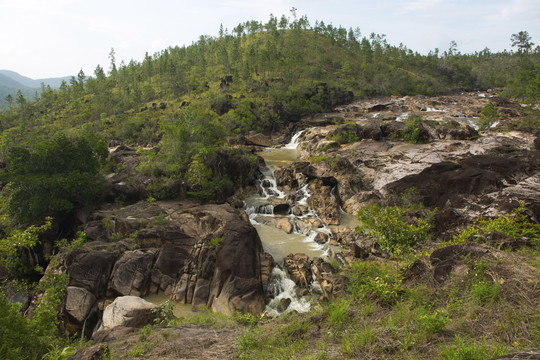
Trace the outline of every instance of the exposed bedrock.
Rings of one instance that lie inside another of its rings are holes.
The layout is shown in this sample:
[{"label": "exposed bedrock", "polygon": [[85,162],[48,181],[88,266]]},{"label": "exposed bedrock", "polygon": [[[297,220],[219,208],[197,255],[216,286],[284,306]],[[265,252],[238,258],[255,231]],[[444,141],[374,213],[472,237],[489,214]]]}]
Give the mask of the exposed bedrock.
[{"label": "exposed bedrock", "polygon": [[[161,292],[182,303],[192,304],[194,308],[203,305],[217,312],[228,313],[243,311],[258,315],[264,309],[263,276],[267,277],[273,262],[269,254],[264,254],[259,236],[243,211],[234,209],[229,205],[202,205],[168,202],[158,202],[151,204],[139,203],[119,209],[100,210],[89,216],[98,220],[84,226],[93,229],[91,241],[67,256],[59,267],[68,273],[69,283],[64,311],[65,327],[70,335],[79,332],[90,314],[95,315],[98,305],[102,310],[105,296],[132,296],[143,297],[150,294]],[[129,227],[118,225],[132,223]]]}]

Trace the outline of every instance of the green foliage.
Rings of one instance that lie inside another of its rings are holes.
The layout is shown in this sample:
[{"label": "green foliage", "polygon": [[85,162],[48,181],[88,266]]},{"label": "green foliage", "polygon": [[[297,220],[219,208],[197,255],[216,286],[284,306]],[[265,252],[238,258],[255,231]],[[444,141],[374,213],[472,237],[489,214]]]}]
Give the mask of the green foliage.
[{"label": "green foliage", "polygon": [[109,152],[105,145],[99,142],[94,144],[86,137],[81,137],[72,140],[63,135],[59,135],[52,140],[40,142],[32,149],[17,147],[10,149],[7,160],[7,176],[10,183],[11,194],[7,205],[9,213],[15,217],[19,222],[27,224],[51,215],[67,213],[75,209],[93,204],[103,194],[103,187],[99,173],[101,164]]},{"label": "green foliage", "polygon": [[384,303],[391,304],[400,299],[403,291],[401,278],[392,272],[391,266],[375,262],[359,261],[352,264],[347,275],[347,290],[354,299],[374,298],[379,300]]},{"label": "green foliage", "polygon": [[478,304],[482,306],[497,300],[499,296],[500,288],[500,284],[487,278],[486,279],[486,274],[487,264],[483,262],[479,262],[473,265],[473,270],[470,275],[471,281],[470,291],[473,298]]},{"label": "green foliage", "polygon": [[87,239],[86,234],[82,231],[78,231],[75,238],[69,242],[67,239],[62,239],[56,242],[55,244],[59,251],[63,253],[66,257],[70,254],[75,250],[82,247],[86,243]]},{"label": "green foliage", "polygon": [[540,224],[532,223],[526,214],[527,210],[522,202],[519,207],[515,208],[512,212],[493,218],[487,218],[481,217],[476,220],[474,224],[460,231],[453,239],[451,243],[456,244],[464,243],[472,238],[493,232],[498,232],[516,239],[523,237],[527,237],[533,245],[539,246],[540,242]]},{"label": "green foliage", "polygon": [[57,337],[59,320],[57,316],[59,308],[64,298],[64,293],[68,278],[64,275],[50,275],[40,283],[40,289],[42,293],[37,302],[37,306],[28,321],[19,312],[18,306],[8,302],[2,290],[0,292],[0,358],[11,359],[36,359],[46,354],[50,349],[64,348],[63,340]]},{"label": "green foliage", "polygon": [[32,330],[28,323],[20,313],[17,304],[10,304],[2,291],[0,291],[0,358],[5,359],[35,359],[40,352],[40,349],[36,349],[35,342],[36,338],[32,335]]},{"label": "green foliage", "polygon": [[501,343],[488,343],[485,339],[480,343],[478,344],[471,340],[462,338],[460,335],[456,335],[452,344],[441,346],[440,355],[443,360],[460,360],[471,359],[486,360],[494,357],[503,355],[507,350]]},{"label": "green foliage", "polygon": [[250,326],[252,327],[256,325],[260,319],[260,318],[246,312],[235,312],[233,316],[233,319],[238,323],[245,326]]},{"label": "green foliage", "polygon": [[174,308],[174,305],[168,300],[161,304],[156,308],[152,308],[152,312],[157,314],[159,316],[153,321],[158,325],[165,325],[165,326],[172,322],[172,320],[176,318],[173,312]]},{"label": "green foliage", "polygon": [[343,299],[338,299],[327,304],[325,311],[327,320],[331,327],[337,329],[343,328],[347,323],[350,319],[349,308],[350,310],[350,301],[342,298]]},{"label": "green foliage", "polygon": [[490,128],[499,118],[499,114],[493,103],[490,102],[482,109],[481,114],[481,120],[479,124],[479,129],[482,130],[486,130]]},{"label": "green foliage", "polygon": [[4,238],[0,239],[0,266],[4,266],[10,276],[19,279],[25,278],[33,273],[34,271],[21,257],[21,251],[26,250],[32,250],[35,246],[39,244],[39,234],[43,233],[51,228],[52,218],[47,217],[44,224],[40,226],[32,225],[23,230],[14,229]]},{"label": "green foliage", "polygon": [[409,217],[408,222],[406,216],[410,210],[399,206],[389,206],[383,207],[377,204],[373,204],[359,209],[358,214],[358,218],[363,224],[357,227],[357,232],[363,232],[370,236],[375,237],[383,250],[394,256],[401,256],[406,254],[413,247],[419,243],[425,241],[432,227],[432,223],[433,212],[425,211],[413,222]]},{"label": "green foliage", "polygon": [[224,240],[224,236],[220,236],[222,237],[215,237],[210,240],[209,244],[215,246],[217,248],[219,248],[223,242]]},{"label": "green foliage", "polygon": [[447,311],[443,310],[436,310],[436,311],[429,313],[424,314],[419,317],[419,327],[424,333],[429,334],[438,333],[442,332],[450,321]]},{"label": "green foliage", "polygon": [[403,131],[403,138],[405,142],[411,143],[415,144],[427,140],[424,136],[422,122],[424,121],[420,115],[412,114],[407,117],[405,124],[405,128]]}]

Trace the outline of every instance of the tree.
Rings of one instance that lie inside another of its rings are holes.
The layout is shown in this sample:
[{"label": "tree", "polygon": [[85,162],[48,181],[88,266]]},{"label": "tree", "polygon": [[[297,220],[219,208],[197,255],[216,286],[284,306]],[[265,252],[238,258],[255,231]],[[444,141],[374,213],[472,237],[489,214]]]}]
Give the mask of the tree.
[{"label": "tree", "polygon": [[32,149],[17,147],[10,149],[7,160],[7,179],[10,184],[11,193],[7,206],[9,213],[21,223],[25,224],[40,221],[46,216],[67,214],[75,209],[91,205],[103,194],[102,178],[99,174],[102,163],[108,154],[108,150],[104,142],[100,141],[92,135],[71,139],[64,135],[60,135],[55,138],[39,143]]},{"label": "tree", "polygon": [[109,55],[110,63],[110,74],[112,77],[116,76],[117,72],[116,61],[115,51],[114,48],[111,48]]},{"label": "tree", "polygon": [[9,106],[11,108],[13,104],[13,96],[10,94],[8,94],[5,99],[6,102]]},{"label": "tree", "polygon": [[20,107],[23,112],[25,107],[26,101],[26,100],[24,96],[21,91],[22,90],[18,90],[16,94],[16,98],[15,101]]},{"label": "tree", "polygon": [[527,31],[521,31],[517,34],[512,34],[511,39],[511,45],[512,47],[516,47],[516,45],[518,49],[518,53],[522,54],[531,52],[532,49],[534,45],[531,41],[532,38],[529,35]]}]

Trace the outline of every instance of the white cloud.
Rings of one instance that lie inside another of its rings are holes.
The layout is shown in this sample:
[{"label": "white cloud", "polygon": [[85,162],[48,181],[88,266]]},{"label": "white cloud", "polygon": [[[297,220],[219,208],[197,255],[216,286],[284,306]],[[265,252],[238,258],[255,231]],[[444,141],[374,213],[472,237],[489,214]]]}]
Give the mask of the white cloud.
[{"label": "white cloud", "polygon": [[406,12],[421,11],[431,11],[436,8],[443,4],[443,0],[418,0],[414,1],[406,2],[402,9]]}]

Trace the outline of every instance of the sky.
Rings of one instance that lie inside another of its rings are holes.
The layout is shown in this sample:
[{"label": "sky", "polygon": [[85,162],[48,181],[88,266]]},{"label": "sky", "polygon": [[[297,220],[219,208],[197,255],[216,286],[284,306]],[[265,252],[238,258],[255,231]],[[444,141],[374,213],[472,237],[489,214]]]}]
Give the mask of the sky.
[{"label": "sky", "polygon": [[488,48],[492,51],[511,50],[510,36],[521,31],[527,31],[536,45],[540,44],[540,0],[336,0],[191,0],[91,0],[0,0],[0,69],[11,70],[34,79],[76,75],[81,69],[90,76],[99,63],[106,71],[110,67],[109,52],[114,49],[117,62],[142,61],[146,52],[151,55],[170,46],[189,45],[203,35],[217,36],[221,24],[230,30],[240,23],[250,20],[267,22],[271,13],[280,19],[281,15],[291,16],[291,8],[296,7],[298,16],[306,15],[312,26],[316,20],[347,28],[360,28],[363,37],[372,33],[385,34],[388,42],[393,45],[403,44],[414,51],[425,54],[434,49],[447,50],[454,40],[462,53],[470,53]]}]

